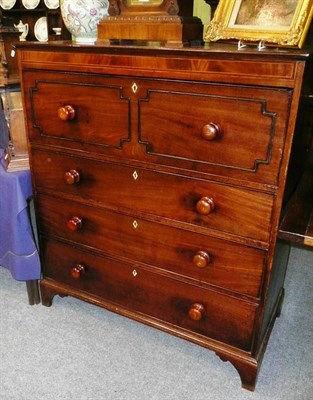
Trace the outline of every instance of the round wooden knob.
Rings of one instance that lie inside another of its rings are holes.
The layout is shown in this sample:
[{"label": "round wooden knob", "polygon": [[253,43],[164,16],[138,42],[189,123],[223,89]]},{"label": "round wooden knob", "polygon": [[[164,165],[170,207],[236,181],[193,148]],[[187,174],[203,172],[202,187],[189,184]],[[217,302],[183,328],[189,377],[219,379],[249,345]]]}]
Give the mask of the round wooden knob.
[{"label": "round wooden knob", "polygon": [[208,197],[203,197],[197,202],[196,206],[197,212],[202,215],[207,215],[214,211],[215,207],[215,205],[213,199]]},{"label": "round wooden knob", "polygon": [[68,185],[72,185],[78,183],[80,180],[80,173],[76,170],[73,169],[66,172],[65,171],[64,178],[65,181]]},{"label": "round wooden knob", "polygon": [[75,216],[73,217],[67,221],[67,226],[69,230],[74,231],[79,231],[82,227],[82,219],[79,217]]},{"label": "round wooden knob", "polygon": [[76,279],[80,279],[86,272],[86,270],[85,266],[81,265],[82,264],[78,264],[71,268],[71,274],[72,278]]},{"label": "round wooden knob", "polygon": [[203,305],[198,303],[194,303],[190,308],[188,313],[190,318],[195,321],[199,321],[203,318],[205,311],[205,309]]},{"label": "round wooden knob", "polygon": [[206,268],[211,261],[211,257],[207,252],[203,251],[199,251],[194,255],[193,260],[193,262],[196,267],[201,268]]},{"label": "round wooden knob", "polygon": [[60,120],[65,121],[73,120],[75,117],[75,109],[70,105],[67,105],[63,106],[58,109],[58,116]]},{"label": "round wooden knob", "polygon": [[219,138],[221,136],[222,132],[222,131],[221,127],[217,124],[213,122],[210,123],[205,125],[204,125],[201,133],[203,138],[208,141],[212,141]]}]

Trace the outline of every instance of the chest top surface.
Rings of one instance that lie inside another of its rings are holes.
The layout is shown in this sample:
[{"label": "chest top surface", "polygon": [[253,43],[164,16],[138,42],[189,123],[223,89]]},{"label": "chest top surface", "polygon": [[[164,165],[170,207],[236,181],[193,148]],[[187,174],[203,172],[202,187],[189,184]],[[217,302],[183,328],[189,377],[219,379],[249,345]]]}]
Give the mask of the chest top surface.
[{"label": "chest top surface", "polygon": [[20,60],[24,68],[34,68],[60,70],[69,70],[78,72],[111,73],[122,75],[146,76],[158,78],[170,78],[203,81],[251,84],[292,87],[297,77],[297,66],[311,57],[309,51],[301,50],[271,49],[259,51],[255,47],[239,50],[232,44],[221,44],[215,43],[197,47],[181,48],[175,49],[171,48],[151,46],[106,45],[84,46],[74,45],[69,42],[36,43],[27,42],[17,45],[20,55]]}]

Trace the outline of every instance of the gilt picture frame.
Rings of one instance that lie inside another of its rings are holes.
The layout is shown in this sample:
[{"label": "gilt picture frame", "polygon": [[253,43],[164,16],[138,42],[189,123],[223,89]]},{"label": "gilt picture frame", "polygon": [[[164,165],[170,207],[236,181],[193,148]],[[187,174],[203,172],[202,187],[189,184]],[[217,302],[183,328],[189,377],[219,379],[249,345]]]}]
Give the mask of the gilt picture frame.
[{"label": "gilt picture frame", "polygon": [[302,48],[313,16],[313,0],[220,0],[213,19],[207,28],[204,34],[205,41],[211,41],[235,39],[239,41],[256,42],[262,42],[279,46],[297,47]]}]

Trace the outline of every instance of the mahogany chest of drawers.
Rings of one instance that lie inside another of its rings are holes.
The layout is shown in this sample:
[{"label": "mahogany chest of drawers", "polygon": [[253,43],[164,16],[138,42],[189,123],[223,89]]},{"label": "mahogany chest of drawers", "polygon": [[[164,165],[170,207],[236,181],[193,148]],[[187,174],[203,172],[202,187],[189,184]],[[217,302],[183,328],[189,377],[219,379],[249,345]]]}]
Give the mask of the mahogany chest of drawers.
[{"label": "mahogany chest of drawers", "polygon": [[50,306],[54,295],[70,295],[95,304],[191,341],[214,351],[224,360],[230,361],[238,370],[244,387],[253,390],[270,331],[281,306],[288,248],[276,240],[283,201],[301,91],[308,55],[304,51],[237,50],[230,45],[213,45],[207,48],[180,49],[116,46],[75,46],[55,42],[50,44],[19,44],[19,60],[26,117],[42,264],[41,296],[43,305]]}]

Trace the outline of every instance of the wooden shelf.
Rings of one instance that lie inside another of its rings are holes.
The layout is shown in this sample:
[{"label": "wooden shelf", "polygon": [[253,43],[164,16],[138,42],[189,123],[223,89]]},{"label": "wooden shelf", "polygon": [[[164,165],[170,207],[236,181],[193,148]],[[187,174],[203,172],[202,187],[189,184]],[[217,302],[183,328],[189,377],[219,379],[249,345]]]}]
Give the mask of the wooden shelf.
[{"label": "wooden shelf", "polygon": [[[9,9],[5,9],[1,8],[2,15],[12,21],[12,27],[22,21],[24,24],[27,23],[29,27],[29,31],[26,40],[29,41],[35,41],[37,40],[36,36],[34,32],[34,28],[37,20],[42,17],[47,17],[48,41],[57,40],[67,40],[71,39],[71,36],[64,24],[59,7],[56,9],[49,9],[44,2],[44,0],[40,0],[40,1],[37,7],[33,9],[29,9],[25,8],[21,0],[17,0],[13,8]],[[62,35],[56,35],[52,29],[57,27],[61,29]]]}]

